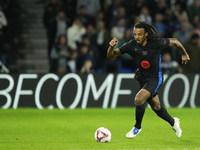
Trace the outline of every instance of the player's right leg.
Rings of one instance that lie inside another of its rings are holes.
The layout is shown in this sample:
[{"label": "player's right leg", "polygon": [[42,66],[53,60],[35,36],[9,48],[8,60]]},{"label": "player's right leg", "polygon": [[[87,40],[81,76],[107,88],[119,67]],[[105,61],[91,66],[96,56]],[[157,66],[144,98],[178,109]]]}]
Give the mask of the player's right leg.
[{"label": "player's right leg", "polygon": [[145,110],[144,102],[150,97],[150,92],[146,91],[148,90],[142,89],[137,93],[137,94],[134,101],[135,103],[136,108],[135,113],[136,124],[134,126],[126,135],[127,138],[133,138],[140,133],[142,129],[141,126],[142,121]]}]

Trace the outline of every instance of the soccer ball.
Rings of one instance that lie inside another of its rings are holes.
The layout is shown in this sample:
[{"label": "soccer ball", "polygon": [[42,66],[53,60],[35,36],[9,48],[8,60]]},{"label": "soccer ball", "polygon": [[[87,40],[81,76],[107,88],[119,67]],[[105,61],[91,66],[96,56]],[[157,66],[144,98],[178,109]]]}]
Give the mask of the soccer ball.
[{"label": "soccer ball", "polygon": [[102,143],[109,142],[111,139],[111,134],[110,130],[104,127],[102,127],[98,128],[95,132],[95,140],[98,142]]}]

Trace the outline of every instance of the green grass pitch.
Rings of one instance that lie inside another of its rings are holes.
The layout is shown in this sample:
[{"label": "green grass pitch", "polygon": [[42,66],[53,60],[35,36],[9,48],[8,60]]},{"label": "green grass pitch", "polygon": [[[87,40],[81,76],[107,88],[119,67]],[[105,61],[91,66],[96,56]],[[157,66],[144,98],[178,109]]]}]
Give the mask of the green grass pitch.
[{"label": "green grass pitch", "polygon": [[[167,109],[172,116],[180,118],[181,126],[183,133],[182,138],[177,138],[174,132],[169,124],[158,117],[151,109],[147,108],[144,117],[142,125],[142,131],[135,139],[128,139],[124,136],[132,127],[135,124],[134,115],[135,108],[118,108],[114,109],[88,108],[84,110],[78,108],[73,110],[67,109],[61,110],[57,109],[49,110],[41,110],[34,108],[20,108],[15,110],[11,109],[4,110],[0,108],[0,150],[75,150],[105,150],[103,149],[112,150],[173,150],[177,149],[184,150],[196,150],[200,149],[200,108],[193,109],[189,108],[184,108],[180,109],[176,108],[171,108]],[[96,129],[103,126],[109,128],[112,134],[112,140],[108,143],[97,143],[94,138],[94,134]]]}]

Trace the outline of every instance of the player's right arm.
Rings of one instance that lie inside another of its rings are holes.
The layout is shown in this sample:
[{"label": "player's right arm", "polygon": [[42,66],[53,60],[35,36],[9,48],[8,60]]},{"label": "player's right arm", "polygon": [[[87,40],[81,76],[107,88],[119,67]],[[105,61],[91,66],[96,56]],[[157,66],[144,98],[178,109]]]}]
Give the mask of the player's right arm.
[{"label": "player's right arm", "polygon": [[109,47],[107,51],[107,57],[110,59],[116,58],[118,56],[122,55],[122,54],[118,48],[116,49],[113,48],[118,44],[118,40],[115,38],[111,40],[109,44]]}]

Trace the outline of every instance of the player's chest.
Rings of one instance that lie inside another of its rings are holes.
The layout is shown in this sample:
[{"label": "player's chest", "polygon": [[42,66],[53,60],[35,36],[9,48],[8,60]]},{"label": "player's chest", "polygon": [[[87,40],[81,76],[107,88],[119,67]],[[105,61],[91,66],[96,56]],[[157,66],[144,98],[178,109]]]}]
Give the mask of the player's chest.
[{"label": "player's chest", "polygon": [[141,47],[137,46],[133,48],[132,47],[132,52],[137,56],[148,58],[156,57],[159,52],[159,50],[155,48],[154,49],[146,47]]}]

